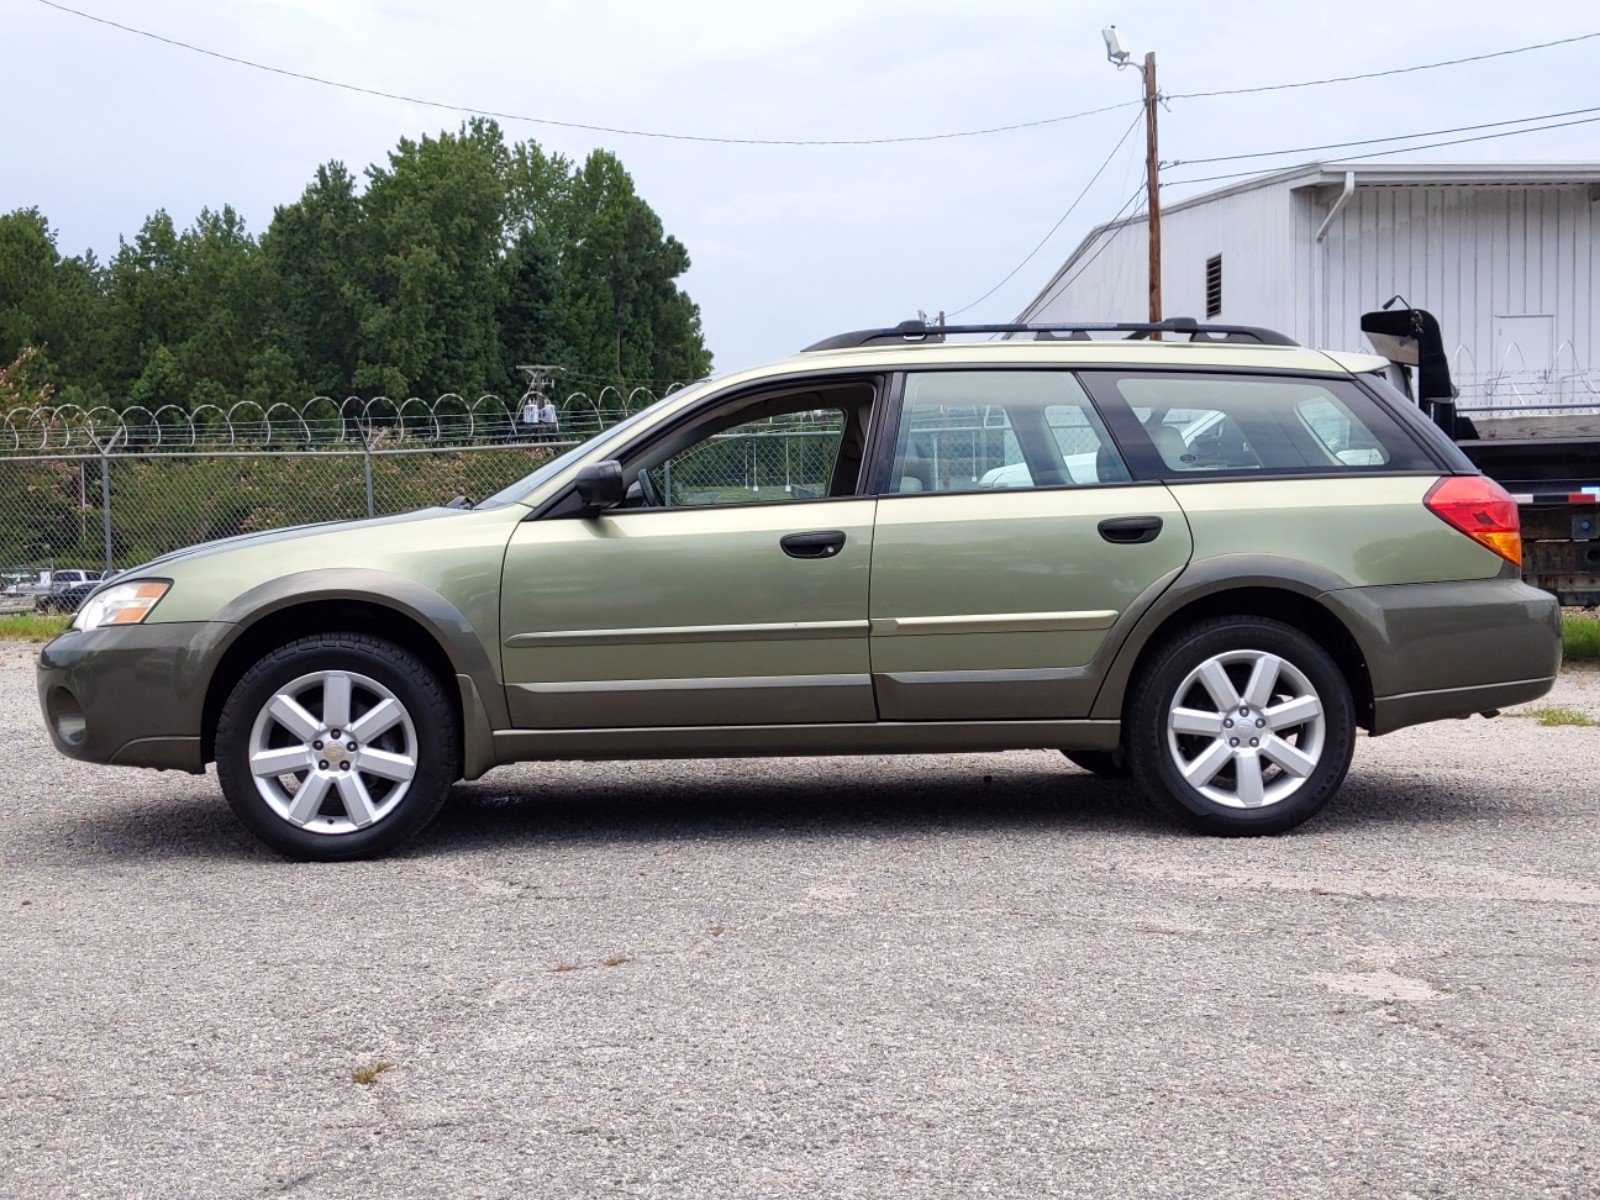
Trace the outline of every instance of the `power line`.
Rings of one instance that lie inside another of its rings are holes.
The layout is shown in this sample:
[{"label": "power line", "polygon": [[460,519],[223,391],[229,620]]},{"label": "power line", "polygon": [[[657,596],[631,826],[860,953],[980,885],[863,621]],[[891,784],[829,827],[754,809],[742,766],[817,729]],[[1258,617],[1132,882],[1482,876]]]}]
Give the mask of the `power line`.
[{"label": "power line", "polygon": [[[928,142],[978,137],[1061,124],[1142,103],[1127,101],[1082,111],[981,128],[917,135],[903,135],[868,138],[766,138],[692,134],[640,129],[527,115],[433,100],[360,85],[246,59],[119,22],[51,0],[35,0],[46,7],[155,42],[247,68],[362,95],[458,113],[547,126],[618,135],[715,144],[790,146],[865,146]],[[1172,94],[1166,100],[1205,98],[1294,89],[1383,77],[1499,58],[1599,38],[1599,31],[1547,42],[1432,63],[1329,78],[1243,88]]]},{"label": "power line", "polygon": [[[1407,146],[1342,157],[1339,162],[1356,161],[1427,149],[1492,140],[1529,133],[1600,122],[1600,115],[1494,133]],[[1240,171],[1186,179],[1164,181],[1162,186],[1173,186],[1238,178],[1262,174],[1260,170]]]},{"label": "power line", "polygon": [[1174,161],[1162,164],[1162,168],[1234,161],[1400,141],[1516,125],[1536,121],[1544,121],[1600,111],[1600,105],[1585,108],[1466,126],[1414,132],[1406,134],[1264,151]]},{"label": "power line", "polygon": [[[1104,225],[1102,229],[1111,228],[1111,233],[1095,250],[1055,291],[1056,296],[1062,295],[1117,238],[1123,230],[1135,223],[1144,210],[1144,200],[1148,198],[1146,190],[1142,184]],[[1124,223],[1118,224],[1123,214],[1134,201],[1140,201]]]},{"label": "power line", "polygon": [[1175,94],[1166,99],[1190,99],[1237,95],[1286,90],[1371,79],[1494,59],[1580,42],[1600,37],[1600,30],[1571,37],[1476,55],[1430,63],[1328,78],[1240,88]]},{"label": "power line", "polygon": [[1144,119],[1141,111],[1126,128],[1111,150],[1067,209],[1037,244],[1020,262],[985,293],[963,307],[952,310],[948,315],[953,317],[967,311],[986,300],[1008,282],[1038,254],[1070,216],[1113,160],[1135,128]]},{"label": "power line", "polygon": [[1083,111],[989,127],[930,134],[867,138],[793,139],[701,135],[629,128],[519,114],[426,99],[345,82],[245,59],[114,21],[49,0],[35,0],[46,7],[163,44],[247,68],[349,92],[459,113],[575,130],[678,141],[741,145],[795,146],[868,146],[962,139],[1055,125],[1143,103],[1134,99]]}]

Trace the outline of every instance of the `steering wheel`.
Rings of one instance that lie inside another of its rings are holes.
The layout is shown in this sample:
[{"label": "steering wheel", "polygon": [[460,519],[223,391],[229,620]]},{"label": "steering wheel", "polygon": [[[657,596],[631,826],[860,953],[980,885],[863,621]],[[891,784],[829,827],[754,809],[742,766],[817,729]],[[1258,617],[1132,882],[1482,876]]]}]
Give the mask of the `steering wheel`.
[{"label": "steering wheel", "polygon": [[642,504],[646,507],[666,507],[664,499],[656,486],[647,469],[641,469],[636,476],[639,486]]}]

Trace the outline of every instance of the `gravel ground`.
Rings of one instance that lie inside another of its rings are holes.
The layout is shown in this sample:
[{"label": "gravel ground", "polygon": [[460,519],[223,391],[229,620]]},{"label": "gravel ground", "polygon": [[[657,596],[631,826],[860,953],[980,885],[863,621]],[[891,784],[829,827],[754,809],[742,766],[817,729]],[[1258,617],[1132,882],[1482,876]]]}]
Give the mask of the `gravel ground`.
[{"label": "gravel ground", "polygon": [[[1596,878],[1600,730],[1478,719],[1362,741],[1347,788],[1323,818],[1281,839],[1219,842],[1173,833],[1144,814],[1129,789],[1082,774],[1054,753],[507,768],[469,786],[404,857],[366,865],[292,865],[256,849],[205,779],[81,766],[54,755],[35,709],[29,648],[0,648],[0,863],[0,1196],[657,1196],[1591,1196],[1600,1193],[1600,882]],[[1600,715],[1600,674],[1569,675],[1551,700]],[[370,1085],[352,1074],[385,1063]]]}]

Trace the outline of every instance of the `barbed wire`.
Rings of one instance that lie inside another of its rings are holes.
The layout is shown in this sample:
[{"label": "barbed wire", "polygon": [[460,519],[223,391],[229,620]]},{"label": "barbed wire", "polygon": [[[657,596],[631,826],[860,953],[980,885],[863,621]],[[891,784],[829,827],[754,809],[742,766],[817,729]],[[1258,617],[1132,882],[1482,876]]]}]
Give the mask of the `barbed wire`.
[{"label": "barbed wire", "polygon": [[[108,405],[46,404],[0,412],[0,456],[101,454],[120,455],[232,449],[287,450],[383,450],[409,446],[442,448],[533,442],[579,442],[683,387],[676,383],[660,393],[642,386],[625,390],[609,384],[595,392],[574,391],[556,403],[557,421],[553,426],[527,419],[529,395],[510,399],[490,392],[471,400],[451,392],[429,401],[418,397],[314,397],[299,404],[242,400],[226,406],[208,403],[189,409],[173,404],[115,409]],[[1497,369],[1481,370],[1465,345],[1456,347],[1453,375],[1463,403],[1506,412],[1547,406],[1600,408],[1600,371],[1578,364],[1571,344],[1564,342],[1549,368],[1526,368],[1515,345],[1503,352]]]},{"label": "barbed wire", "polygon": [[246,446],[311,448],[412,442],[441,445],[461,445],[590,435],[684,387],[676,382],[660,392],[641,386],[625,390],[610,384],[594,392],[577,391],[556,402],[557,423],[543,426],[526,406],[537,398],[529,394],[513,399],[490,393],[471,400],[452,392],[433,399],[347,396],[343,401],[320,395],[298,404],[241,400],[226,406],[206,402],[190,409],[173,403],[152,408],[137,404],[118,409],[107,405],[49,404],[18,408],[0,414],[0,455],[49,452],[125,453]]}]

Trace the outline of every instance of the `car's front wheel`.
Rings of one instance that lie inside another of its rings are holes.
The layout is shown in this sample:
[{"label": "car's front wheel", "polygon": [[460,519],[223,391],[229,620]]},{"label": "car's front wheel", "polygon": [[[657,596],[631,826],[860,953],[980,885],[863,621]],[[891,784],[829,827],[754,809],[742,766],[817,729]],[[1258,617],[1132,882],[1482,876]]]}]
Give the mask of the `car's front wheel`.
[{"label": "car's front wheel", "polygon": [[385,640],[361,634],[337,633],[303,638],[274,650],[247,671],[227,699],[218,722],[215,747],[218,777],[230,806],[251,831],[279,852],[298,859],[328,861],[374,856],[393,850],[420,831],[437,813],[459,772],[460,741],[454,709],[435,675],[408,650]]},{"label": "car's front wheel", "polygon": [[1256,835],[1283,832],[1309,819],[1328,801],[1343,781],[1353,755],[1355,716],[1350,688],[1336,663],[1314,640],[1291,626],[1261,617],[1216,618],[1189,628],[1160,647],[1135,684],[1124,734],[1128,760],[1137,784],[1158,810],[1198,831],[1227,835]]}]

